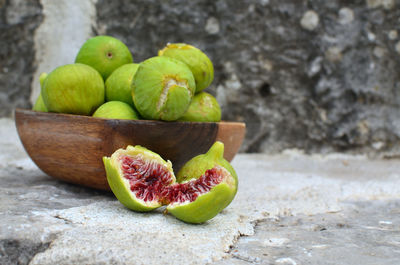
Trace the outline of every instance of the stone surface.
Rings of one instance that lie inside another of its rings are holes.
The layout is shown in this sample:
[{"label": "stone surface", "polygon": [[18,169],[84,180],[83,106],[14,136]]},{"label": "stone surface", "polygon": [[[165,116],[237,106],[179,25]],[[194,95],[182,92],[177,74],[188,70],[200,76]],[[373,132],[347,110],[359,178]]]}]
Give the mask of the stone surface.
[{"label": "stone surface", "polygon": [[314,11],[312,10],[307,10],[309,11],[305,12],[301,20],[300,21],[301,26],[305,29],[311,31],[317,28],[317,27],[319,23],[319,18],[318,14]]},{"label": "stone surface", "polygon": [[41,172],[26,155],[20,143],[12,120],[0,119],[0,252],[0,264],[155,264],[194,264],[353,264],[359,260],[364,264],[394,264],[400,261],[398,249],[400,234],[399,210],[400,206],[400,174],[398,170],[399,160],[371,160],[364,156],[354,156],[337,154],[309,156],[295,150],[288,150],[279,155],[239,154],[232,163],[239,176],[239,191],[233,203],[215,218],[202,225],[190,225],[179,221],[170,215],[163,215],[162,209],[149,213],[135,213],[123,207],[111,193],[92,190],[55,180]]},{"label": "stone surface", "polygon": [[0,94],[0,117],[6,116],[10,116],[15,107],[19,107],[30,108],[29,98],[31,92],[30,87],[34,74],[36,66],[34,62],[35,58],[34,41],[34,33],[42,21],[43,17],[39,0],[26,1],[20,0],[1,0],[0,3]]},{"label": "stone surface", "polygon": [[[367,202],[347,202],[343,211],[336,213],[319,214],[311,216],[301,215],[279,218],[269,218],[256,223],[254,236],[242,236],[230,252],[234,260],[247,261],[258,264],[285,264],[289,265],[300,264],[362,264],[366,265],[387,264],[398,264],[400,260],[399,246],[400,242],[400,219],[398,214],[400,209],[400,201],[379,202],[369,201]],[[232,264],[231,260],[218,262],[215,264]]]}]

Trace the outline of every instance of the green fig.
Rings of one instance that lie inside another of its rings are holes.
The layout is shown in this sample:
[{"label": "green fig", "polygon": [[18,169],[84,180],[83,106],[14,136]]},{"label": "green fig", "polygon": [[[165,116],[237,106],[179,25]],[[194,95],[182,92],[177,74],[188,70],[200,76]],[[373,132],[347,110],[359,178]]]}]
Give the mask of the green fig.
[{"label": "green fig", "polygon": [[233,175],[226,169],[218,165],[217,165],[211,169],[207,170],[199,177],[183,183],[178,183],[167,186],[164,191],[163,196],[168,203],[166,211],[182,221],[189,223],[203,223],[213,218],[227,206],[232,200],[232,196],[236,191],[236,181]]},{"label": "green fig", "polygon": [[171,162],[163,160],[159,155],[141,146],[129,146],[125,149],[119,149],[112,154],[111,157],[103,157],[107,178],[109,184],[112,191],[120,202],[128,208],[135,211],[143,212],[152,210],[162,206],[163,198],[161,198],[161,191],[168,185],[175,182],[175,177],[173,171]]},{"label": "green fig", "polygon": [[43,101],[42,95],[40,93],[39,95],[32,109],[32,110],[42,112],[48,112],[48,110]]},{"label": "green fig", "polygon": [[106,101],[121,101],[126,103],[134,107],[134,105],[131,93],[131,84],[134,76],[140,64],[136,64],[130,63],[132,64],[126,64],[121,66],[112,72],[112,73],[107,79],[105,83],[105,91]]},{"label": "green fig", "polygon": [[189,106],[195,91],[195,81],[192,73],[188,67],[180,61],[166,57],[153,57],[141,63],[133,79],[132,86],[132,95],[135,106],[141,116],[146,119],[172,121],[177,119],[185,113]]},{"label": "green fig", "polygon": [[40,74],[39,78],[40,86],[43,87],[44,82],[48,75],[48,74],[44,72]]},{"label": "green fig", "polygon": [[75,63],[80,63],[88,65],[94,68],[100,73],[105,81],[108,77],[114,70],[123,65],[133,63],[132,55],[129,50],[127,46],[121,41],[113,37],[109,36],[97,36],[87,40],[81,47],[75,59]]},{"label": "green fig", "polygon": [[179,118],[179,121],[206,122],[219,122],[221,119],[221,109],[216,99],[211,94],[204,92],[200,92],[193,97],[192,101],[184,115]]},{"label": "green fig", "polygon": [[[41,92],[40,92],[38,97],[33,107],[33,110],[36,111],[44,112],[48,112],[48,110],[46,106],[43,101],[43,98]],[[47,73],[43,73],[39,76],[40,86],[42,89],[44,81],[48,75]]]},{"label": "green fig", "polygon": [[32,109],[32,110],[42,112],[48,112],[48,110],[43,101],[42,95],[40,93],[39,95]]},{"label": "green fig", "polygon": [[100,118],[117,119],[121,119],[138,120],[139,118],[138,113],[128,104],[124,102],[116,101],[109,101],[100,106],[93,114],[94,115],[91,116]]},{"label": "green fig", "polygon": [[214,76],[214,70],[213,65],[211,61],[208,56],[199,49],[191,45],[183,43],[172,43],[174,44],[169,44],[164,48],[158,52],[158,56],[164,56],[174,58],[183,62],[188,65],[194,76],[196,83],[196,93],[203,91],[206,88],[212,83]]},{"label": "green fig", "polygon": [[226,201],[226,204],[224,208],[228,206],[234,198],[237,192],[238,186],[238,178],[236,173],[234,169],[228,161],[224,159],[224,145],[221,141],[216,141],[210,148],[207,153],[199,155],[193,158],[184,164],[184,165],[179,171],[176,177],[177,182],[181,183],[193,179],[197,179],[201,177],[206,171],[216,167],[221,167],[227,170],[234,180],[234,188],[232,193],[230,199]]},{"label": "green fig", "polygon": [[104,103],[104,95],[105,93],[103,80],[98,72],[91,67],[83,64],[71,64],[67,65],[61,66],[51,72],[44,81],[41,93],[44,102],[49,112],[54,112],[84,115],[91,115],[100,105]]}]

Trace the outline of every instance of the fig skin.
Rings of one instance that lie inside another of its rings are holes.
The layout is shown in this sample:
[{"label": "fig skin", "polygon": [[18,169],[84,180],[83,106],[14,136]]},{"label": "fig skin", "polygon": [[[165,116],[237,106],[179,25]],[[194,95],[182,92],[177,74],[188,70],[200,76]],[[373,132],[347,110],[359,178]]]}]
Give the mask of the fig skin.
[{"label": "fig skin", "polygon": [[213,187],[210,191],[199,196],[193,202],[180,204],[174,203],[168,205],[166,211],[170,213],[178,219],[187,223],[191,223],[196,224],[203,223],[213,218],[225,208],[231,202],[233,193],[236,193],[236,182],[233,176],[228,172],[226,172],[227,176],[227,179]]},{"label": "fig skin", "polygon": [[214,70],[213,65],[211,61],[207,55],[199,49],[191,45],[183,43],[171,43],[173,44],[168,44],[161,50],[158,53],[159,56],[164,56],[177,59],[183,62],[188,65],[194,76],[196,83],[196,93],[201,92],[211,84],[214,78]]},{"label": "fig skin", "polygon": [[[41,92],[40,92],[38,97],[32,109],[32,110],[42,112],[48,112],[48,110],[46,106],[43,101],[43,98]],[[46,73],[42,73],[39,78],[40,83],[40,87],[42,88],[45,80],[47,78],[48,74]]]},{"label": "fig skin", "polygon": [[183,62],[170,58],[157,56],[146,60],[140,64],[138,69],[133,79],[132,86],[132,95],[135,106],[139,113],[144,119],[153,120],[160,120],[171,121],[176,120],[184,114],[188,108],[193,97],[196,87],[193,75],[189,68]]},{"label": "fig skin", "polygon": [[112,73],[107,79],[105,83],[105,89],[106,101],[121,101],[126,103],[130,105],[135,108],[132,97],[131,92],[131,84],[134,76],[139,66],[139,64],[130,63],[132,64],[126,64],[121,66],[112,72]]},{"label": "fig skin", "polygon": [[204,122],[217,122],[221,121],[221,110],[220,106],[215,98],[211,94],[204,92],[200,92],[194,96],[190,105],[186,112],[183,116],[179,118],[179,121]]},{"label": "fig skin", "polygon": [[127,46],[120,40],[110,36],[103,35],[99,36],[96,36],[89,39],[82,45],[75,59],[75,63],[80,63],[88,65],[92,67],[98,71],[105,81],[111,73],[116,69],[121,66],[125,64],[133,63],[133,58],[131,53]]},{"label": "fig skin", "polygon": [[132,155],[130,156],[141,155],[146,159],[153,160],[165,166],[171,173],[172,179],[171,183],[175,183],[175,177],[173,172],[172,165],[170,161],[166,161],[159,156],[158,154],[153,152],[142,146],[137,145],[135,146],[129,146],[125,149],[119,149],[110,156],[112,157],[103,157],[103,162],[105,166],[107,180],[112,191],[117,198],[123,205],[132,210],[139,212],[146,212],[151,211],[162,206],[162,203],[157,201],[157,202],[148,203],[138,199],[132,194],[128,180],[124,179],[122,171],[119,165],[118,158],[121,154]]},{"label": "fig skin", "polygon": [[103,104],[94,112],[92,116],[94,117],[112,119],[119,119],[138,120],[139,116],[137,112],[128,104],[124,102],[118,101],[110,101]]},{"label": "fig skin", "polygon": [[48,112],[48,110],[43,101],[42,95],[40,93],[39,95],[32,109],[32,110],[42,112]]},{"label": "fig skin", "polygon": [[197,179],[203,175],[205,171],[211,169],[216,166],[220,166],[224,168],[231,174],[234,179],[234,188],[231,193],[230,199],[225,202],[224,209],[231,203],[235,196],[237,192],[238,186],[238,177],[234,169],[228,161],[224,159],[223,155],[224,153],[224,145],[221,141],[216,141],[210,148],[207,153],[199,155],[193,158],[186,163],[184,165],[179,171],[176,176],[176,179],[178,183],[186,182],[193,178]]},{"label": "fig skin", "polygon": [[44,102],[49,112],[67,113],[71,114],[86,115],[91,115],[100,105],[104,103],[105,94],[104,83],[102,78],[98,72],[90,66],[82,64],[69,64],[58,67],[49,74],[45,80],[41,92]]},{"label": "fig skin", "polygon": [[40,74],[39,78],[40,86],[43,87],[44,82],[46,79],[48,75],[48,74],[44,72]]}]

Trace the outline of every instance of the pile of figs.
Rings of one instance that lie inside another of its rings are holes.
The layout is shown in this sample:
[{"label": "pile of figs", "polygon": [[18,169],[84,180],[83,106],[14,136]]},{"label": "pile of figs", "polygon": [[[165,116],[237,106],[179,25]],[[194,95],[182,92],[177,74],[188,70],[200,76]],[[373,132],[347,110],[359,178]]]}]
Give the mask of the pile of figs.
[{"label": "pile of figs", "polygon": [[[86,41],[79,50],[74,63],[58,67],[48,74],[44,73],[40,75],[41,92],[33,108],[36,111],[63,113],[92,116],[99,118],[115,119],[179,121],[196,122],[219,122],[221,118],[221,109],[216,99],[204,90],[212,83],[214,76],[213,64],[206,54],[194,46],[182,43],[169,44],[159,51],[157,55],[138,64],[133,63],[132,55],[124,43],[117,39],[109,36],[97,36]],[[128,146],[124,149],[118,149],[109,157],[103,157],[107,179],[111,189],[119,201],[129,209],[139,212],[149,211],[162,207],[178,219],[188,223],[203,223],[214,217],[229,205],[235,197],[238,186],[238,178],[234,169],[224,158],[224,144],[217,141],[211,147],[207,153],[196,156],[186,163],[175,176],[171,162],[143,146]]]},{"label": "pile of figs", "polygon": [[221,109],[215,97],[204,91],[212,82],[214,77],[214,69],[211,61],[206,54],[194,46],[182,43],[168,44],[158,52],[158,56],[151,57],[138,64],[134,63],[132,54],[124,43],[112,36],[97,36],[88,40],[83,44],[75,58],[75,63],[58,67],[48,74],[44,73],[40,76],[41,92],[32,110],[39,111],[65,113],[81,115],[91,115],[98,118],[121,119],[137,119],[174,121],[217,122],[221,120]]}]

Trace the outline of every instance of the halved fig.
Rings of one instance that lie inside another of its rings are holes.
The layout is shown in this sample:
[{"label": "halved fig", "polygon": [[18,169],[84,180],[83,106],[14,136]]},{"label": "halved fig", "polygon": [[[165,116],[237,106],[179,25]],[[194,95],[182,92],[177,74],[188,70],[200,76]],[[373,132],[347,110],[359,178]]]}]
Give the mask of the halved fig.
[{"label": "halved fig", "polygon": [[125,149],[119,149],[109,157],[103,157],[103,161],[105,165],[107,179],[111,189],[119,201],[128,208],[137,211],[143,212],[152,210],[162,206],[163,199],[160,194],[167,186],[175,182],[175,177],[173,171],[171,162],[163,159],[157,154],[141,146],[129,146]]},{"label": "halved fig", "polygon": [[196,179],[201,178],[206,171],[213,168],[218,167],[224,168],[233,178],[234,190],[232,191],[230,200],[227,200],[224,208],[228,206],[234,198],[237,192],[238,186],[238,178],[236,173],[234,169],[228,161],[224,159],[224,145],[221,141],[216,141],[206,153],[197,156],[188,161],[179,171],[176,176],[176,180],[180,183],[187,181],[194,178]]},{"label": "halved fig", "polygon": [[176,183],[169,186],[162,192],[162,196],[167,203],[167,211],[182,221],[190,223],[202,223],[214,217],[225,208],[228,203],[232,200],[232,196],[236,193],[235,178],[224,168],[218,165],[213,168],[205,171],[205,173],[197,179],[193,179],[183,183]]}]

